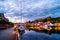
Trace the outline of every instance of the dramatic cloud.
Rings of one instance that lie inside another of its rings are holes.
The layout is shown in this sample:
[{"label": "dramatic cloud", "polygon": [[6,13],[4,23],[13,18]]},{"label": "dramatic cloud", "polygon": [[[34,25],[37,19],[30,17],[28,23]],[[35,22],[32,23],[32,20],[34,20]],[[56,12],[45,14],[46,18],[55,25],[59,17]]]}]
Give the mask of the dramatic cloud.
[{"label": "dramatic cloud", "polygon": [[8,18],[10,21],[15,22],[21,22],[21,18],[22,15],[22,19],[23,21],[22,22],[24,22],[31,20],[34,20],[38,18],[43,18],[48,16],[55,17],[59,17],[60,15],[60,0],[0,0],[0,12],[4,13],[6,18]]}]

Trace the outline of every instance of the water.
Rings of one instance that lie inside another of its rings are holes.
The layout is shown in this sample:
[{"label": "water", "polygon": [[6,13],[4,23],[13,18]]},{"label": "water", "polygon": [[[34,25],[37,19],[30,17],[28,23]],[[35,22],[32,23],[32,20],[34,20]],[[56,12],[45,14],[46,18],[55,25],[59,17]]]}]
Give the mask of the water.
[{"label": "water", "polygon": [[[32,31],[26,30],[24,34],[22,36],[21,38],[20,36],[21,40],[60,40],[60,34],[51,34],[51,35],[44,33],[37,32],[30,30]],[[13,30],[13,28],[11,28],[4,30],[0,30],[0,40],[15,40],[16,39],[14,35],[12,34]]]},{"label": "water", "polygon": [[49,35],[49,34],[36,32],[31,30],[32,31],[28,31],[28,29],[22,36],[22,40],[60,40],[60,34],[53,34]]}]

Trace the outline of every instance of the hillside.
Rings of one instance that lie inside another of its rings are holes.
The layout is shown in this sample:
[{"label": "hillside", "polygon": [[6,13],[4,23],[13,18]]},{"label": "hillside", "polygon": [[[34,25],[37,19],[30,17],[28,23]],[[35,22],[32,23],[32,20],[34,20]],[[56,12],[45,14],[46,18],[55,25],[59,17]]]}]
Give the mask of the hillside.
[{"label": "hillside", "polygon": [[55,18],[51,18],[50,16],[46,18],[40,18],[33,21],[32,22],[34,23],[42,21],[41,22],[51,21],[53,23],[60,22],[60,17]]}]

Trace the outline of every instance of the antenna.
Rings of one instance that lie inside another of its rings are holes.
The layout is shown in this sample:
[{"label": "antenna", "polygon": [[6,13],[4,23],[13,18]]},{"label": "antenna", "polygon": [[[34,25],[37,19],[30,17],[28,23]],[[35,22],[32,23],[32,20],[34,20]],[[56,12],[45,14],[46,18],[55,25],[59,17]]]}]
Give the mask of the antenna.
[{"label": "antenna", "polygon": [[21,24],[22,22],[22,8],[21,10]]},{"label": "antenna", "polygon": [[22,3],[21,5],[21,24],[22,22]]},{"label": "antenna", "polygon": [[22,1],[21,4],[19,0],[19,4],[20,14],[21,24],[22,22]]}]

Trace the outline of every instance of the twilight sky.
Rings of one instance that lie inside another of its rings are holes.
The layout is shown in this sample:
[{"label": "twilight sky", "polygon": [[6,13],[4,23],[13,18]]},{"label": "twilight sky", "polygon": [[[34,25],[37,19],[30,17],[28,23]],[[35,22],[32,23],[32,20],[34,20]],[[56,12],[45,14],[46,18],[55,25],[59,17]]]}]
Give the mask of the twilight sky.
[{"label": "twilight sky", "polygon": [[5,17],[9,19],[9,21],[16,23],[17,22],[21,22],[21,14],[22,16],[22,22],[25,22],[30,20],[34,20],[39,18],[43,18],[48,16],[55,17],[60,17],[60,0],[0,0],[0,13],[4,13]]}]

